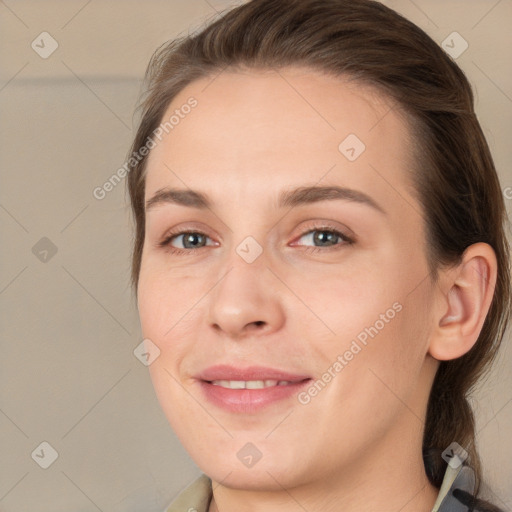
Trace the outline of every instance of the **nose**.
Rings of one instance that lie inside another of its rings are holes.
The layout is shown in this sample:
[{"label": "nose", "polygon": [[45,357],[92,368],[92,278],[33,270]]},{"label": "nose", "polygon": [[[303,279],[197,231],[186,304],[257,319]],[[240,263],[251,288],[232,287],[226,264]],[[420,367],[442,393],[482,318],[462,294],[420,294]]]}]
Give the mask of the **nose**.
[{"label": "nose", "polygon": [[248,263],[236,254],[231,260],[229,266],[209,295],[209,302],[208,319],[210,327],[220,334],[235,340],[241,340],[250,337],[266,335],[281,328],[285,320],[284,310],[282,302],[282,285],[272,272],[267,267],[266,260],[262,256],[252,263]]}]

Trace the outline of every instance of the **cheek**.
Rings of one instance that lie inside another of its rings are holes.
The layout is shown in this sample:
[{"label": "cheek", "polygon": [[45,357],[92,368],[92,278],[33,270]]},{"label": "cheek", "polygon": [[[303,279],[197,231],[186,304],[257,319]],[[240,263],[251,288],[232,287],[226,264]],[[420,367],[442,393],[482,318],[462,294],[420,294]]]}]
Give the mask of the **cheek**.
[{"label": "cheek", "polygon": [[199,310],[193,307],[197,300],[199,291],[192,292],[187,279],[170,279],[168,273],[160,270],[147,259],[141,267],[138,289],[138,308],[143,337],[148,339],[158,347],[160,354],[148,368],[157,398],[171,425],[176,430],[179,426],[179,417],[174,417],[177,411],[179,415],[198,414],[190,398],[183,390],[183,385],[178,382],[180,378],[179,369],[191,351],[190,343],[195,339],[192,332],[197,326]]},{"label": "cheek", "polygon": [[[329,346],[333,347],[333,341],[337,349],[341,349],[352,340],[359,336],[361,340],[370,339],[369,328],[373,334],[375,323],[378,331],[388,330],[388,326],[398,314],[393,307],[400,295],[396,280],[389,279],[390,273],[383,271],[381,266],[380,272],[355,270],[349,273],[344,271],[337,274],[327,274],[321,277],[306,280],[298,278],[293,285],[298,294],[304,301],[311,311],[317,313],[318,318],[322,320],[324,325],[316,320],[312,314],[309,322],[297,318],[300,322],[322,328],[322,332],[330,330],[330,342]],[[316,335],[312,331],[309,339],[316,340],[319,330]],[[381,319],[381,315],[385,315],[385,324]]]},{"label": "cheek", "polygon": [[158,339],[162,337],[165,327],[163,324],[163,310],[169,307],[164,303],[162,295],[163,291],[161,286],[156,278],[147,272],[143,272],[139,280],[138,293],[138,308],[142,331],[144,337],[149,338],[158,343]]},{"label": "cheek", "polygon": [[179,273],[172,269],[163,269],[161,261],[151,262],[149,257],[141,267],[138,291],[138,310],[143,337],[151,340],[160,349],[160,356],[148,367],[158,395],[168,393],[168,401],[180,398],[178,389],[174,389],[176,383],[172,377],[180,378],[185,366],[196,352],[194,348],[199,337],[199,330],[205,322],[205,301],[200,301],[206,290],[190,275],[185,275],[181,270]]},{"label": "cheek", "polygon": [[191,280],[185,276],[178,276],[172,268],[166,268],[163,259],[144,255],[142,259],[140,275],[138,285],[138,309],[143,335],[150,338],[154,337],[157,342],[171,337],[173,325],[193,307],[195,293],[193,291],[195,287],[188,286]]},{"label": "cheek", "polygon": [[[396,294],[400,299],[394,303],[396,308],[380,311],[385,315],[361,332],[368,335],[365,345],[357,356],[350,379],[351,383],[360,389],[362,401],[366,400],[370,410],[380,410],[383,417],[387,416],[391,421],[392,415],[390,411],[394,410],[395,414],[413,411],[418,417],[422,414],[418,399],[419,385],[428,345],[430,330],[428,314],[429,285],[423,284],[411,294]],[[404,403],[409,405],[404,409]]]},{"label": "cheek", "polygon": [[[428,312],[431,296],[428,280],[422,280],[424,273],[420,265],[415,269],[409,268],[407,277],[400,265],[376,266],[375,270],[346,278],[323,286],[320,293],[314,295],[317,301],[314,306],[325,322],[336,334],[325,337],[320,344],[316,344],[317,355],[321,354],[326,370],[342,355],[343,368],[339,373],[334,386],[332,400],[353,403],[353,408],[363,414],[366,407],[374,405],[378,408],[400,403],[396,396],[407,398],[415,388],[428,347],[430,329]],[[308,334],[308,340],[319,340],[311,329]],[[367,405],[360,408],[358,403]]]}]

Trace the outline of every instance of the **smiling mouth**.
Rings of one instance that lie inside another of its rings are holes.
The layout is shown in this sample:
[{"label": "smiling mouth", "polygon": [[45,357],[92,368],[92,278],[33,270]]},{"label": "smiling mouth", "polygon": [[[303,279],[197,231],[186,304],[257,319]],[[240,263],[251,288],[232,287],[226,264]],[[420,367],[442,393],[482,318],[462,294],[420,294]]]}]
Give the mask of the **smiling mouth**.
[{"label": "smiling mouth", "polygon": [[221,379],[207,380],[203,379],[199,380],[200,386],[205,400],[231,413],[248,415],[256,415],[272,405],[276,407],[288,407],[296,401],[290,402],[296,394],[300,392],[304,387],[309,385],[311,378],[302,378],[295,380],[279,380],[275,379],[249,380],[233,380]]},{"label": "smiling mouth", "polygon": [[261,389],[278,386],[285,386],[290,385],[295,383],[291,381],[281,380],[282,381],[274,380],[251,380],[247,381],[235,380],[214,380],[212,381],[206,381],[215,386],[219,386],[223,388],[235,390],[246,389]]},{"label": "smiling mouth", "polygon": [[195,375],[196,381],[199,385],[204,400],[231,413],[256,415],[271,405],[275,408],[290,407],[293,403],[291,399],[312,381],[311,375],[268,367],[259,366],[241,367],[237,364],[219,364],[207,368]]}]

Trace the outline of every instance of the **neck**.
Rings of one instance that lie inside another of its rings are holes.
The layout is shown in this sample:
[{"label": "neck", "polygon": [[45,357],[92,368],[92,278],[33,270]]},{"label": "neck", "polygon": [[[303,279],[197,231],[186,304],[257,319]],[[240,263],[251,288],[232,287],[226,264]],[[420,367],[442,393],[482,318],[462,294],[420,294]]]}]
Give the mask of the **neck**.
[{"label": "neck", "polygon": [[[423,425],[417,417],[407,410],[403,414],[401,421],[375,446],[367,446],[364,455],[348,465],[331,472],[331,478],[309,479],[307,484],[288,489],[282,489],[274,491],[259,491],[230,488],[217,482],[212,482],[214,490],[209,512],[261,512],[265,511],[296,512],[301,509],[311,512],[321,511],[326,512],[359,512],[363,510],[370,512],[431,512],[438,495],[438,489],[430,484],[425,473],[421,450],[422,442]],[[272,478],[271,484],[275,487],[276,479]]]}]

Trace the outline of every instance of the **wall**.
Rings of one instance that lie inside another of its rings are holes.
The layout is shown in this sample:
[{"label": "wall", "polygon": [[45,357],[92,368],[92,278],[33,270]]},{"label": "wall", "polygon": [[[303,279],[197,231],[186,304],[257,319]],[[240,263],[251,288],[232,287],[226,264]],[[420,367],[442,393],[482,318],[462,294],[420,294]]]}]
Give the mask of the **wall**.
[{"label": "wall", "polygon": [[[0,3],[1,62],[0,81],[0,155],[2,167],[0,210],[2,249],[0,277],[2,348],[0,379],[0,429],[1,433],[0,510],[8,512],[31,510],[41,512],[110,510],[116,512],[159,511],[200,472],[173,435],[155,399],[147,369],[132,353],[142,339],[136,310],[129,286],[131,227],[123,182],[100,201],[92,195],[123,163],[133,134],[133,113],[145,67],[153,51],[163,42],[198,26],[228,3],[214,0],[120,1],[8,0]],[[422,27],[439,43],[456,30],[470,45],[457,60],[476,89],[478,115],[494,155],[504,189],[508,190],[507,209],[512,206],[512,160],[511,129],[512,115],[511,33],[512,3],[506,0],[443,1],[439,0],[392,0],[385,2]],[[511,428],[512,424],[512,355],[509,336],[496,369],[475,397],[479,442],[494,500],[503,507],[512,508]],[[41,32],[48,32],[59,46],[53,54],[43,59],[30,45],[44,55],[54,43]],[[38,465],[51,462],[52,448],[59,456],[46,470]]]}]

